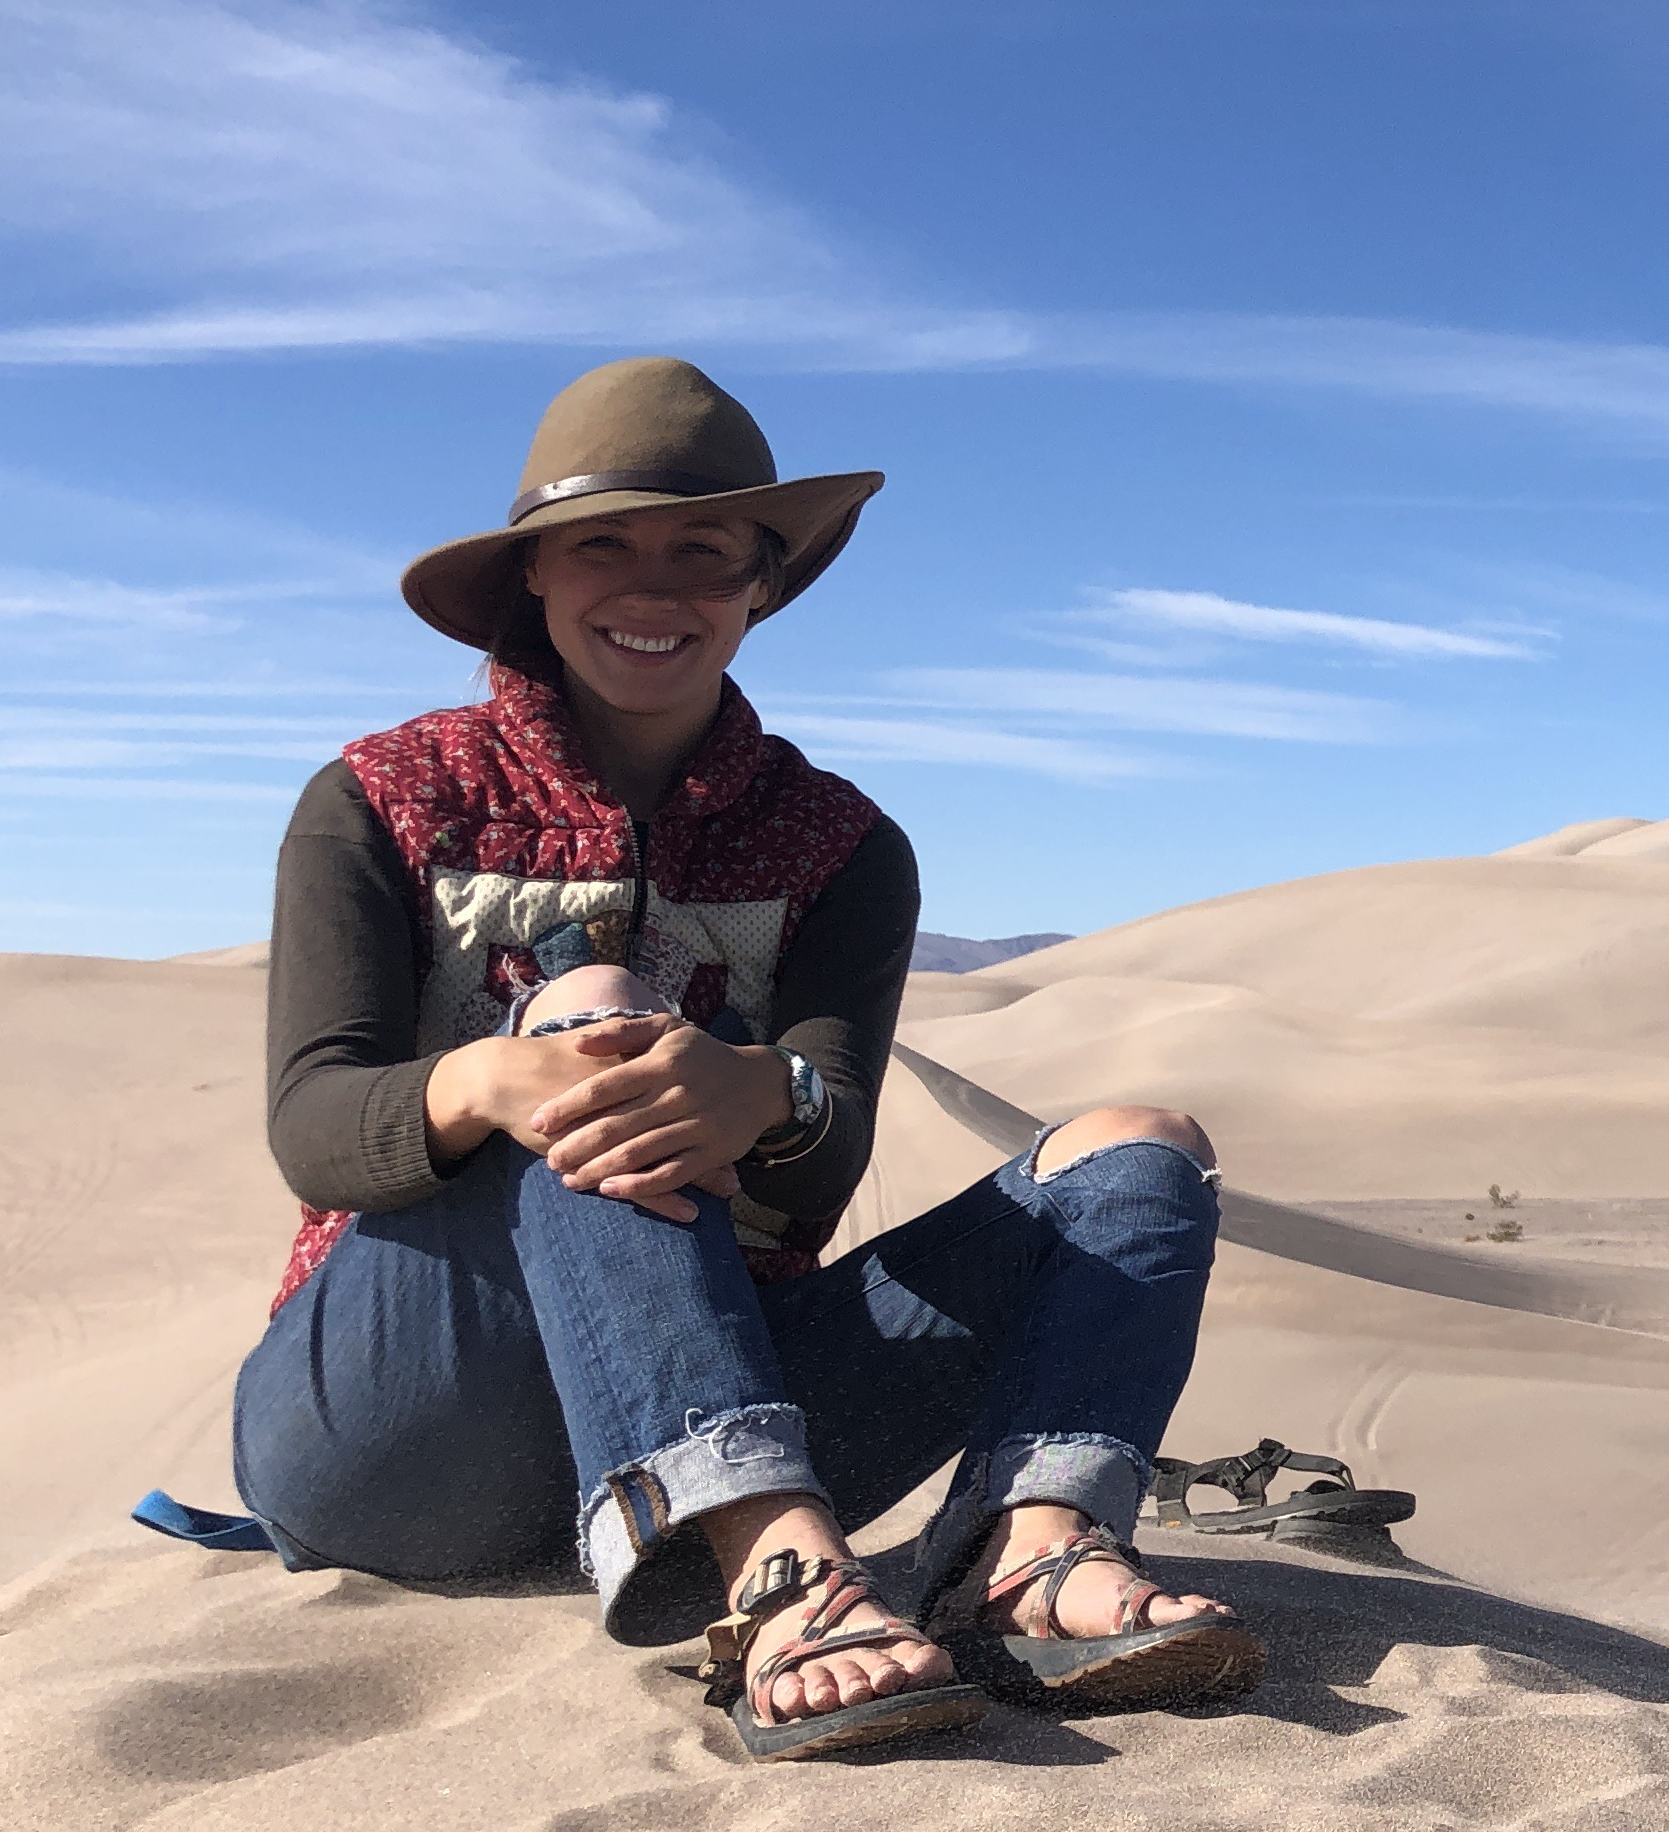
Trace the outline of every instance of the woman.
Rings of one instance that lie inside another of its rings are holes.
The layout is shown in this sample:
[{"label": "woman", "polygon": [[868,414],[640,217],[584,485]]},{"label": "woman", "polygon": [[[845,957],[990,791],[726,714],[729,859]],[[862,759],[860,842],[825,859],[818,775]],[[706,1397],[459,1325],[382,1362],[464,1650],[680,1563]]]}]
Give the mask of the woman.
[{"label": "woman", "polygon": [[[823,1269],[816,1260],[864,1171],[919,903],[909,842],[859,791],[768,736],[724,672],[748,629],[802,591],[840,551],[880,475],[777,480],[768,446],[747,411],[687,363],[645,358],[593,370],[556,398],[539,429],[507,529],[440,547],[410,567],[403,591],[427,623],[490,654],[492,698],[357,741],[305,790],[280,856],[269,1035],[271,1143],[306,1218],[268,1330],[240,1374],[235,1424],[238,1485],[291,1566],[343,1565],[411,1580],[510,1570],[559,1558],[579,1495],[579,1548],[614,1637],[633,1644],[681,1639],[693,1604],[727,1599],[706,1671],[756,1757],[793,1756],[971,1720],[984,1704],[951,1663],[1018,1697],[1066,1687],[1088,1707],[1217,1696],[1255,1683],[1262,1653],[1221,1605],[1143,1582],[1125,1542],[1191,1355],[1216,1224],[1211,1145],[1187,1116],[1134,1107],[1085,1114],[955,1200]],[[960,1451],[948,1502],[924,1536],[928,1632],[893,1617],[844,1539]]]}]

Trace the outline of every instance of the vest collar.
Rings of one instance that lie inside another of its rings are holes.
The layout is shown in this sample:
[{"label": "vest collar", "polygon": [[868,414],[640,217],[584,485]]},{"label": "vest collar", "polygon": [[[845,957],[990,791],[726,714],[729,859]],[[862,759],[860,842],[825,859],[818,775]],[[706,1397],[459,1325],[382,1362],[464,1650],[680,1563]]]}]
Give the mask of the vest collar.
[{"label": "vest collar", "polygon": [[[617,808],[619,804],[588,763],[560,687],[494,662],[489,669],[490,715],[520,751],[553,780],[567,779],[596,804]],[[758,772],[764,756],[763,731],[756,712],[728,675],[723,680],[718,714],[685,773],[654,818],[657,824],[675,813],[699,819],[735,802]]]}]

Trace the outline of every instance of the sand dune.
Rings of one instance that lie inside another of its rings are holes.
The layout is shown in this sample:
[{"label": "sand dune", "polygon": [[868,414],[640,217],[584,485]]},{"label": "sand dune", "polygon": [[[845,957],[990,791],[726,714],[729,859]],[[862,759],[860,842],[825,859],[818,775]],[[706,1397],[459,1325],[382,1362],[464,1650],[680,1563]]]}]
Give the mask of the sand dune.
[{"label": "sand dune", "polygon": [[[1669,1192],[1662,1111],[1669,1070],[1669,856],[1653,858],[1653,823],[1604,822],[1504,856],[1340,874],[1176,911],[967,976],[919,976],[902,1043],[978,1085],[944,1104],[903,1064],[888,1077],[877,1158],[837,1243],[853,1247],[991,1168],[1029,1112],[1059,1115],[1116,1097],[1186,1104],[1208,1122],[1246,1199],[1221,1251],[1196,1366],[1166,1448],[1196,1458],[1246,1448],[1263,1434],[1346,1457],[1362,1481],[1416,1489],[1403,1569],[1352,1568],[1293,1549],[1142,1530],[1163,1578],[1228,1593],[1273,1644],[1272,1678],[1244,1710],[1060,1722],[999,1709],[973,1737],[909,1760],[754,1771],[685,1676],[695,1649],[625,1651],[607,1645],[569,1574],[514,1595],[439,1595],[340,1572],[288,1578],[262,1555],[202,1555],[124,1525],[124,1509],[154,1481],[205,1505],[233,1505],[225,1430],[231,1375],[264,1316],[294,1215],[261,1144],[259,1031],[265,977],[250,949],[158,965],[32,957],[0,958],[0,1235],[9,1275],[0,1294],[0,1549],[1,1825],[58,1829],[620,1828],[1016,1826],[1347,1832],[1483,1826],[1518,1832],[1640,1832],[1669,1822],[1669,1349],[1655,1282],[1635,1279],[1629,1330],[1506,1307],[1541,1275],[1628,1275],[1621,1221],[1602,1264],[1574,1230],[1526,1254],[1415,1236],[1498,1182],[1530,1203],[1630,1198],[1625,1225],[1646,1231]],[[1488,1305],[1362,1275],[1394,1266],[1396,1248],[1497,1279]],[[933,1496],[926,1490],[863,1535],[890,1578]],[[1352,1273],[1314,1262],[1318,1219],[1357,1257]],[[1329,1206],[1281,1243],[1297,1196]]]},{"label": "sand dune", "polygon": [[1334,874],[1182,908],[964,976],[923,976],[907,999],[901,1039],[1028,1109],[1052,1118],[1115,1099],[1190,1106],[1207,1120],[1233,1182],[1264,1194],[1305,1198],[1482,1196],[1490,1183],[1544,1197],[1658,1197],[1669,1188],[1669,920],[1669,856],[1596,856],[1598,849],[1669,835],[1664,822],[1598,838],[1576,855],[1443,860]]},{"label": "sand dune", "polygon": [[1627,816],[1598,821],[1570,825],[1549,835],[1502,850],[1493,856],[1504,858],[1552,858],[1557,857],[1616,858],[1669,858],[1669,821],[1648,821]]},{"label": "sand dune", "polygon": [[[1643,1264],[1594,1266],[1538,1263],[1538,1254],[1527,1265],[1521,1252],[1505,1254],[1494,1248],[1472,1256],[1436,1242],[1414,1241],[1374,1224],[1379,1204],[1347,1205],[1367,1212],[1362,1220],[1343,1220],[1306,1207],[1273,1202],[1226,1186],[1221,1193],[1221,1239],[1281,1258],[1381,1284],[1481,1304],[1669,1338],[1669,1270]],[[987,1144],[998,1161],[1030,1147],[1042,1121],[905,1045],[897,1044],[894,1055],[948,1116]],[[893,1210],[891,1190],[873,1178],[841,1238],[852,1242],[904,1220],[916,1210]],[[1649,1210],[1650,1225],[1661,1229],[1669,1204]],[[1500,1212],[1518,1214],[1516,1196]]]}]

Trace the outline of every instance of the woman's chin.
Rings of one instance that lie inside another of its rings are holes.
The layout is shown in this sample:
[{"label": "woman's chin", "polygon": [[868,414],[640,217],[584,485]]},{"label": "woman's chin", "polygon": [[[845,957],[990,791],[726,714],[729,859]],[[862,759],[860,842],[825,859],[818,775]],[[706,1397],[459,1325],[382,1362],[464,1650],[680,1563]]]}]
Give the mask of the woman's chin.
[{"label": "woman's chin", "polygon": [[703,675],[693,678],[686,672],[668,670],[659,674],[636,670],[624,675],[612,669],[591,674],[584,683],[611,711],[629,717],[702,716],[717,703],[722,677]]}]

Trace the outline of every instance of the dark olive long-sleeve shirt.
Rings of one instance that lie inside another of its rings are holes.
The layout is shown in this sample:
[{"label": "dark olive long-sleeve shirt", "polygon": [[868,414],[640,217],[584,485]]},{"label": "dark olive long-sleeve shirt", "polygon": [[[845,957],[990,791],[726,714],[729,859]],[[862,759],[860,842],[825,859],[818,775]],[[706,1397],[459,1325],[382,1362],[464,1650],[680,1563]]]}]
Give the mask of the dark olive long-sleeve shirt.
[{"label": "dark olive long-sleeve shirt", "polygon": [[[376,1211],[403,1207],[439,1189],[446,1179],[429,1161],[423,1095],[438,1053],[416,1057],[422,935],[410,875],[349,766],[339,761],[319,772],[302,793],[279,856],[272,948],[268,1040],[269,1138],[279,1167],[295,1194],[316,1209]],[[883,816],[813,904],[784,958],[769,1035],[798,1051],[819,1068],[835,1104],[830,1129],[814,1150],[790,1165],[739,1167],[744,1193],[732,1209],[743,1228],[769,1236],[839,1214],[865,1171],[872,1146],[875,1110],[907,971],[920,899],[914,855],[902,830]]]}]

